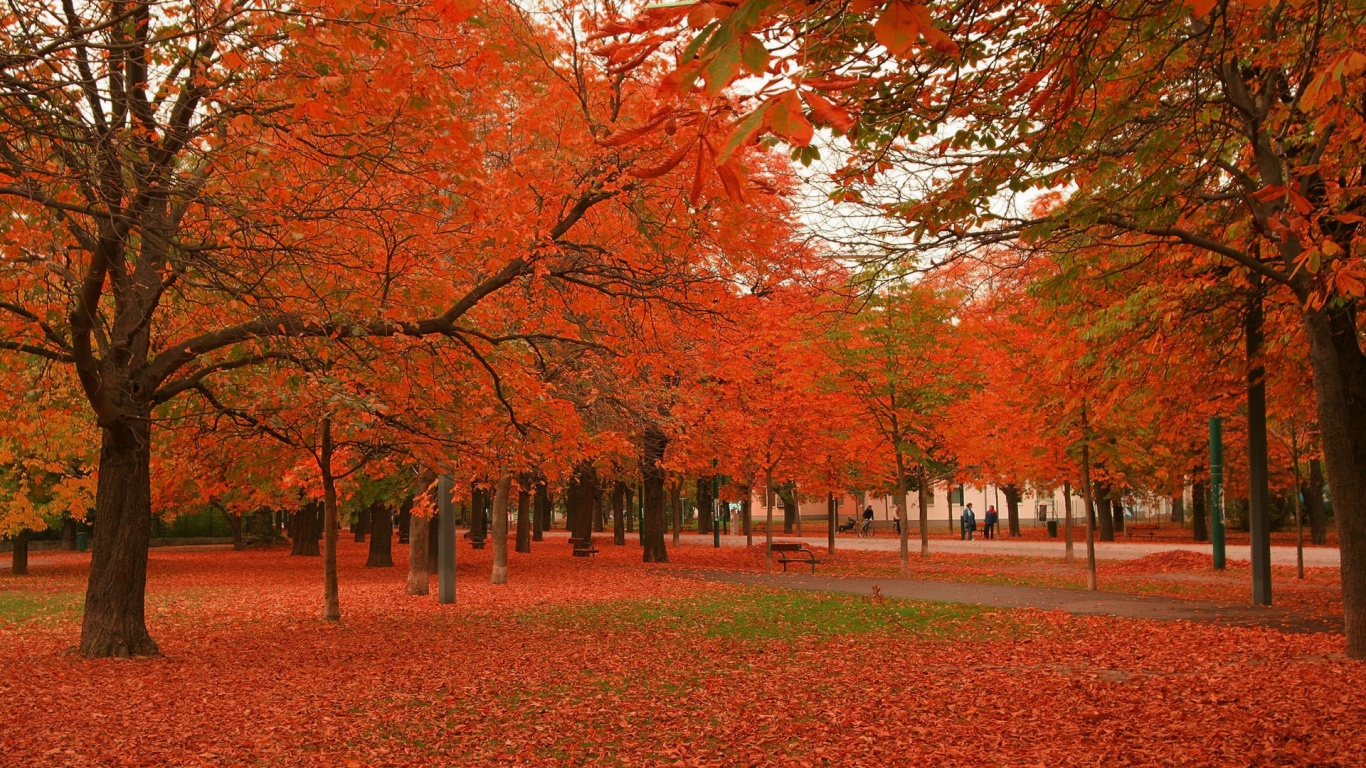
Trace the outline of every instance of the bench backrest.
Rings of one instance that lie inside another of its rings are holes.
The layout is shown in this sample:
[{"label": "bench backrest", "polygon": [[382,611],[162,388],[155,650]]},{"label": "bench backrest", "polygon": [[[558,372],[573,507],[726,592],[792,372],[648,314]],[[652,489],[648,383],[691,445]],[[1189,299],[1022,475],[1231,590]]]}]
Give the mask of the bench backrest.
[{"label": "bench backrest", "polygon": [[796,543],[780,543],[776,542],[772,544],[772,551],[785,552],[801,551],[803,545]]}]

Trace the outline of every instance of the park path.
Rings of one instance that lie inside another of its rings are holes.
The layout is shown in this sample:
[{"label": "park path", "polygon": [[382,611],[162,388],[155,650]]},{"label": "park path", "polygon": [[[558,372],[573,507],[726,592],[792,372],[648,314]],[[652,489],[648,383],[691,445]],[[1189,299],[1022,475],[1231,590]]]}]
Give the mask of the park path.
[{"label": "park path", "polygon": [[[1062,541],[1013,540],[1004,539],[964,541],[956,539],[932,538],[930,542],[931,552],[1063,558],[1065,548]],[[1212,550],[1209,544],[1157,540],[1152,542],[1096,542],[1096,557],[1100,560],[1130,560],[1156,553],[1179,550],[1209,554]],[[858,538],[849,534],[842,534],[837,537],[837,550],[869,551],[899,551],[899,539],[891,537]],[[1336,547],[1305,547],[1304,553],[1306,567],[1335,567],[1340,565],[1340,553]],[[1294,565],[1297,560],[1295,547],[1273,546],[1271,550],[1273,565]],[[816,536],[775,535],[775,539],[786,541],[800,540],[818,551],[824,551],[827,541],[824,532]],[[1226,552],[1228,559],[1250,560],[1250,545],[1227,545]],[[722,546],[744,546],[744,536],[722,535]],[[711,537],[685,533],[682,538],[699,544],[711,542]],[[1074,552],[1079,560],[1085,558],[1085,541],[1077,539]],[[911,532],[911,547],[913,555],[919,552],[918,534]],[[755,535],[755,543],[762,545],[763,535]]]},{"label": "park path", "polygon": [[881,579],[793,574],[759,574],[731,571],[699,571],[686,572],[687,577],[709,582],[766,586],[805,591],[815,591],[872,596],[876,587],[883,597],[1008,608],[1034,608],[1086,615],[1104,615],[1165,621],[1190,621],[1240,627],[1264,627],[1290,632],[1341,632],[1341,626],[1335,623],[1291,613],[1283,609],[1105,592],[1054,588],[976,584],[892,578]]}]

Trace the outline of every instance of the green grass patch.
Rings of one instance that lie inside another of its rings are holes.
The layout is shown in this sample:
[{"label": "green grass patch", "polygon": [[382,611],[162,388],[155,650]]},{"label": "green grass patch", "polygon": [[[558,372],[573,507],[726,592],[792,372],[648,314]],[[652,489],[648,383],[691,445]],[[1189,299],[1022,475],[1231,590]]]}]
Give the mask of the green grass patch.
[{"label": "green grass patch", "polygon": [[82,613],[83,603],[81,594],[72,592],[52,593],[42,593],[11,591],[0,592],[0,623],[20,625],[38,623],[56,623],[78,619]]},{"label": "green grass patch", "polygon": [[754,641],[786,640],[797,641],[886,631],[909,632],[938,638],[956,631],[960,624],[989,610],[984,607],[893,599],[875,600],[865,597],[833,593],[755,588],[719,592],[713,596],[676,600],[630,600],[554,609],[534,616],[523,616],[523,622],[548,624],[551,628],[594,627],[615,630],[657,627],[731,640]]}]

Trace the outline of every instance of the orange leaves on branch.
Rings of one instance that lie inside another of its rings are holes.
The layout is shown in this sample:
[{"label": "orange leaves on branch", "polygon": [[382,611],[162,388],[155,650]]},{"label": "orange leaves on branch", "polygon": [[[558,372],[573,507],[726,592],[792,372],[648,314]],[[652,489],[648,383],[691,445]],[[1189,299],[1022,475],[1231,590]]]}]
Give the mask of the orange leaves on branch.
[{"label": "orange leaves on branch", "polygon": [[1200,18],[1209,14],[1218,5],[1218,0],[1187,0],[1186,4],[1190,7],[1192,12],[1195,17]]},{"label": "orange leaves on branch", "polygon": [[776,134],[793,144],[804,147],[809,145],[814,135],[814,128],[803,114],[797,92],[789,91],[772,99],[764,119],[764,124]]},{"label": "orange leaves on branch", "polygon": [[901,0],[892,0],[874,25],[874,33],[878,42],[894,55],[903,58],[909,55],[921,35],[932,48],[942,53],[953,55],[958,54],[958,46],[944,33],[934,26],[928,10],[925,6]]},{"label": "orange leaves on branch", "polygon": [[802,98],[810,108],[815,118],[821,122],[829,125],[842,133],[848,133],[854,126],[856,122],[844,108],[836,105],[827,100],[819,94],[810,91],[802,93]]},{"label": "orange leaves on branch", "polygon": [[440,16],[452,22],[462,22],[474,14],[479,8],[479,0],[435,0],[432,7]]}]

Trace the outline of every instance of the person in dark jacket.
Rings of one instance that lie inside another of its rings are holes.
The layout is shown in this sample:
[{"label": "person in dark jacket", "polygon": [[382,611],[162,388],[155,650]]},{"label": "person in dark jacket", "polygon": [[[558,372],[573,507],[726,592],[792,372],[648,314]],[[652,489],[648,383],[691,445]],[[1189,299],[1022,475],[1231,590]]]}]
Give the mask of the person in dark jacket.
[{"label": "person in dark jacket", "polygon": [[983,533],[985,539],[992,539],[996,538],[996,532],[999,519],[999,514],[993,504],[988,509],[985,514]]},{"label": "person in dark jacket", "polygon": [[971,503],[966,504],[960,517],[960,539],[973,540],[973,534],[976,529],[976,516]]}]

